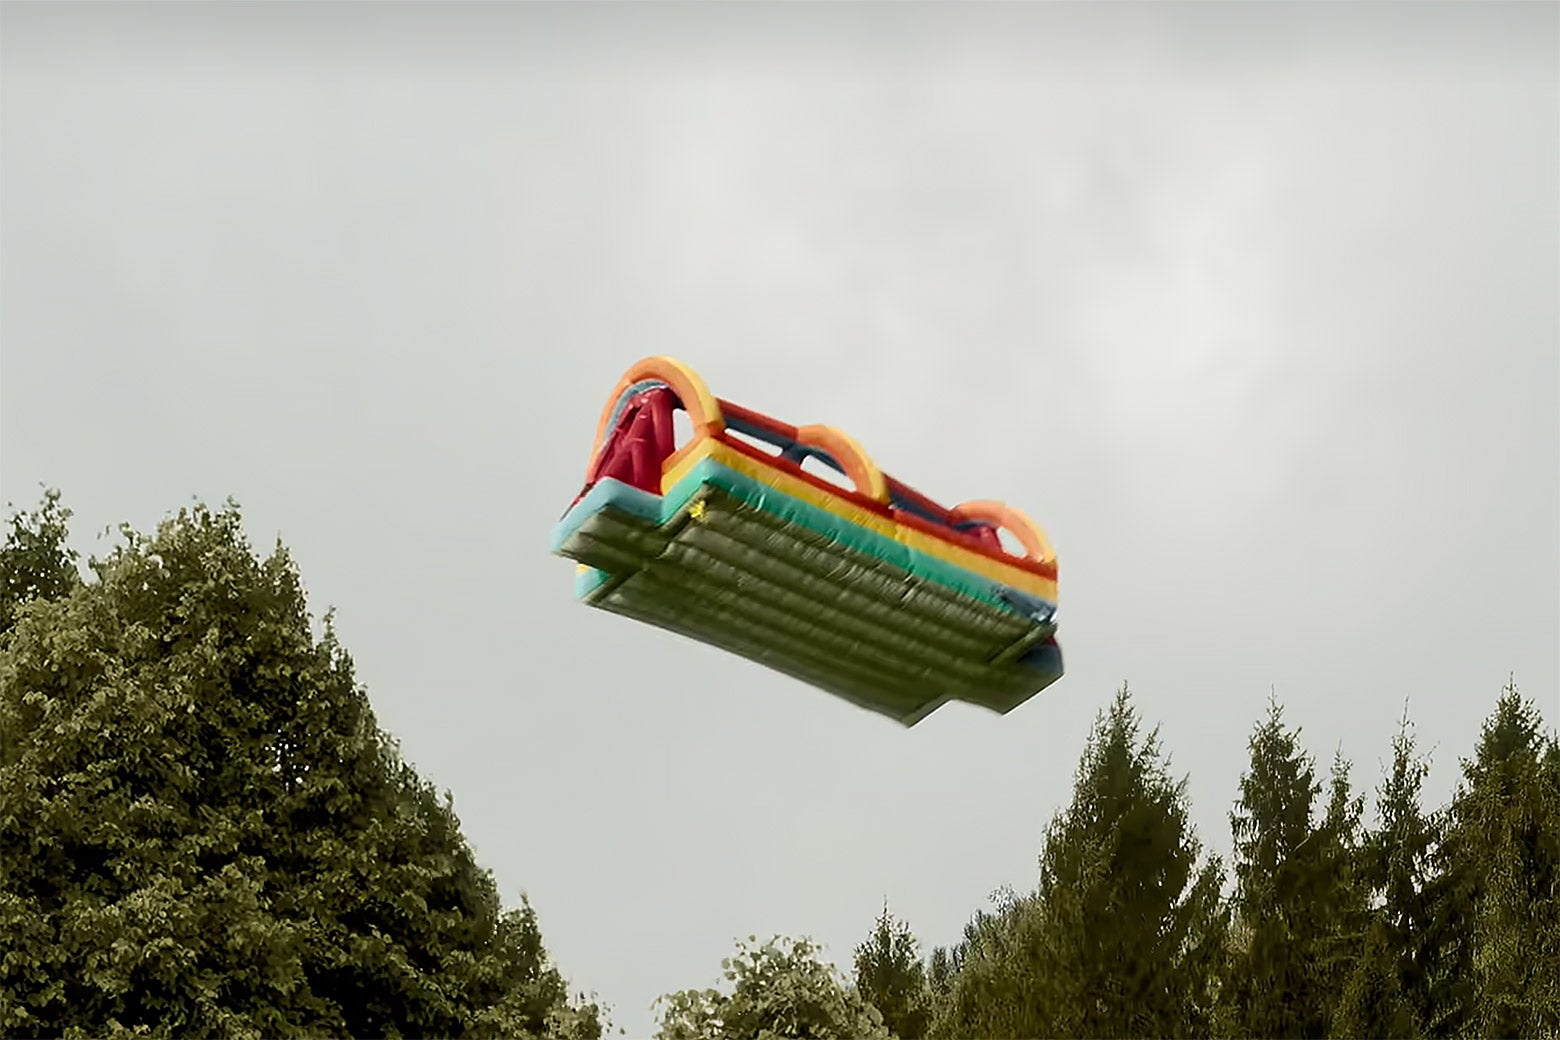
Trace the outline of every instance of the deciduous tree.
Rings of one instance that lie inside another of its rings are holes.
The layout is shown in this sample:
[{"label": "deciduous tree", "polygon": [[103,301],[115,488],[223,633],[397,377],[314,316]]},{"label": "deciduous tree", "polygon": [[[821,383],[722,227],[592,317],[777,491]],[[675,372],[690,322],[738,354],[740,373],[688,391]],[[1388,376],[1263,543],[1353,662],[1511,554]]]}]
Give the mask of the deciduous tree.
[{"label": "deciduous tree", "polygon": [[658,1037],[662,1040],[778,1040],[782,1038],[807,1038],[813,1040],[886,1040],[890,1036],[877,1010],[844,981],[842,975],[819,959],[819,948],[809,940],[777,937],[761,944],[753,937],[739,944],[735,955],[722,961],[723,977],[734,985],[730,994],[713,988],[680,991],[658,999],[657,1006],[663,1006]]},{"label": "deciduous tree", "polygon": [[595,1007],[570,1005],[562,978],[547,960],[531,907],[503,913],[491,875],[477,866],[449,801],[416,775],[381,731],[327,618],[322,638],[314,637],[298,572],[283,548],[260,560],[245,541],[237,508],[183,510],[149,537],[127,531],[127,544],[93,565],[96,581],[71,581],[59,564],[63,513],[52,496],[42,512],[16,526],[0,558],[15,619],[0,639],[0,1030],[9,1036],[98,1035],[124,1030],[183,1036],[410,1035],[598,1036]]},{"label": "deciduous tree", "polygon": [[5,543],[0,549],[0,635],[11,627],[20,608],[28,601],[57,599],[82,582],[76,563],[78,554],[66,545],[71,511],[63,506],[58,489],[47,489],[39,508],[27,513],[13,512]]}]

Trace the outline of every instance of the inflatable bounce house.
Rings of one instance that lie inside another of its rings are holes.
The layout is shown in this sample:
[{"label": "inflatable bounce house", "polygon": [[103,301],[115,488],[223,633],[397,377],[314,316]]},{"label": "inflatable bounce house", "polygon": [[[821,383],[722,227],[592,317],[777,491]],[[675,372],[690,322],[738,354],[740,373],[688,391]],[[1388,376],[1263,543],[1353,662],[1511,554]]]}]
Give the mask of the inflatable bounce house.
[{"label": "inflatable bounce house", "polygon": [[[882,472],[852,438],[832,426],[793,426],[713,396],[695,373],[671,358],[642,359],[623,376],[601,415],[583,489],[554,529],[552,551],[577,561],[576,596],[588,604],[715,645],[910,726],[953,699],[1006,714],[1060,678],[1064,670],[1056,639],[1057,563],[1045,534],[1024,513],[996,501],[975,501],[948,508]],[[676,410],[686,412],[692,435],[678,445],[674,419]],[[813,458],[844,478],[833,482],[803,468]],[[998,534],[1004,529],[1016,545],[1010,551]]]}]

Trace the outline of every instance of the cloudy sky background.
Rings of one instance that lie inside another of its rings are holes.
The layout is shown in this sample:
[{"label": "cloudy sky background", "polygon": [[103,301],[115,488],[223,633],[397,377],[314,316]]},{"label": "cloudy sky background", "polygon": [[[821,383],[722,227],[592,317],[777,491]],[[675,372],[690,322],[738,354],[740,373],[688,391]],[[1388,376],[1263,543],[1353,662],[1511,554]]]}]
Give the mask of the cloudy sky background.
[{"label": "cloudy sky background", "polygon": [[[258,547],[282,538],[297,555],[316,611],[332,606],[381,720],[427,777],[453,791],[466,833],[510,900],[528,891],[564,973],[601,996],[630,1034],[648,1034],[658,993],[712,984],[737,935],[812,934],[844,965],[885,898],[927,944],[951,942],[997,886],[1032,887],[1043,825],[1065,801],[1090,720],[1125,680],[1189,781],[1199,834],[1222,853],[1248,733],[1273,689],[1323,766],[1339,746],[1372,788],[1405,700],[1433,762],[1428,799],[1445,799],[1508,672],[1560,722],[1560,7],[1525,5],[802,6],[6,5],[0,51],[0,496],[21,506],[62,487],[84,552],[106,552],[105,525],[148,526],[192,499],[238,498]],[[574,604],[571,563],[546,555],[550,527],[577,490],[599,408],[624,368],[659,352],[683,358],[721,395],[796,423],[829,422],[856,435],[885,469],[946,502],[1002,497],[1034,515],[1059,548],[1066,679],[1006,718],[952,705],[911,731],[715,650]]]}]

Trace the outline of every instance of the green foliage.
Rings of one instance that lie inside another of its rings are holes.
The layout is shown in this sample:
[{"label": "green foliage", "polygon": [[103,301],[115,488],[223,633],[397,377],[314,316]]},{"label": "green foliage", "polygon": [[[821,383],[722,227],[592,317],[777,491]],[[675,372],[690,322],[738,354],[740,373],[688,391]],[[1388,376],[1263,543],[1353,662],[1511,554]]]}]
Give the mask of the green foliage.
[{"label": "green foliage", "polygon": [[[1021,896],[1007,892],[1001,894],[994,914],[979,910],[965,929],[963,941],[943,958],[935,951],[931,975],[934,997],[934,1014],[930,1036],[941,1038],[973,1036],[1018,1037],[1058,1035],[1050,1026],[1054,993],[1050,972],[1055,959],[1050,958],[1044,910],[1033,894]],[[951,972],[944,982],[941,977],[944,970]]]},{"label": "green foliage", "polygon": [[1312,910],[1321,925],[1314,946],[1314,975],[1330,1009],[1334,1010],[1355,968],[1371,926],[1369,885],[1359,864],[1365,839],[1362,830],[1364,797],[1352,795],[1349,763],[1339,750],[1335,754],[1328,781],[1329,801],[1312,840],[1312,864],[1316,873]]},{"label": "green foliage", "polygon": [[1508,683],[1482,730],[1474,757],[1463,762],[1463,779],[1445,819],[1446,835],[1437,857],[1442,877],[1431,912],[1437,945],[1433,976],[1436,1031],[1489,1036],[1560,1036],[1560,750],[1553,735],[1543,737],[1537,708]]},{"label": "green foliage", "polygon": [[82,582],[76,564],[77,554],[65,546],[71,511],[60,505],[60,491],[47,488],[42,506],[29,513],[13,513],[4,546],[0,548],[0,636],[11,628],[20,609],[30,601],[55,599],[68,593]]},{"label": "green foliage", "polygon": [[1367,943],[1348,984],[1335,1034],[1404,1037],[1420,1035],[1433,1016],[1430,988],[1430,901],[1433,893],[1432,858],[1437,841],[1435,824],[1423,813],[1419,799],[1429,764],[1418,755],[1406,712],[1393,743],[1393,758],[1386,777],[1377,794],[1377,826],[1364,839],[1358,857],[1360,879],[1373,902]]},{"label": "green foliage", "polygon": [[[131,1032],[162,1036],[403,1035],[601,1038],[599,1008],[571,994],[547,955],[530,902],[508,912],[463,839],[451,799],[426,784],[379,728],[328,619],[314,636],[297,570],[282,547],[261,560],[244,540],[237,508],[187,510],[97,561],[85,582],[67,545],[69,512],[51,490],[36,511],[14,515],[0,554],[0,1036],[86,1036]],[[1155,731],[1145,734],[1125,687],[1096,721],[1079,763],[1071,803],[1046,826],[1036,889],[973,915],[960,942],[921,961],[914,935],[885,908],[855,954],[852,986],[805,940],[744,943],[722,966],[732,991],[686,990],[660,999],[662,1040],[1010,1036],[1537,1036],[1560,1040],[1560,742],[1542,732],[1538,709],[1508,684],[1484,726],[1451,805],[1429,814],[1420,805],[1427,768],[1404,717],[1367,831],[1340,752],[1324,785],[1275,701],[1253,732],[1232,823],[1234,894],[1221,900],[1221,863],[1204,856]]]},{"label": "green foliage", "polygon": [[1397,956],[1384,915],[1376,915],[1366,931],[1364,944],[1345,983],[1332,1017],[1331,1035],[1340,1038],[1393,1038],[1418,1036],[1419,1028],[1415,1014],[1404,992]]},{"label": "green foliage", "polygon": [[958,964],[949,950],[943,947],[936,947],[928,959],[926,972],[930,1013],[935,1020],[938,1008],[945,1006],[948,1002]]},{"label": "green foliage", "polygon": [[1320,1037],[1328,1034],[1332,1014],[1348,976],[1347,944],[1357,939],[1360,894],[1351,868],[1360,814],[1358,803],[1350,798],[1347,765],[1339,758],[1334,765],[1329,804],[1319,824],[1314,822],[1317,795],[1322,791],[1311,760],[1298,743],[1298,731],[1286,728],[1278,702],[1270,701],[1268,717],[1257,726],[1249,743],[1250,764],[1240,783],[1240,796],[1231,815],[1236,886],[1232,901],[1234,930],[1219,1018],[1220,1032],[1246,1036]]},{"label": "green foliage", "polygon": [[14,527],[6,552],[6,588],[25,590],[10,630],[0,636],[0,809],[0,1032],[20,1036],[83,1036],[132,1031],[168,1036],[407,1035],[600,1036],[596,1009],[569,1006],[564,982],[547,960],[530,906],[503,914],[492,878],[475,863],[449,801],[420,779],[381,732],[327,619],[323,639],[313,637],[298,573],[283,548],[259,560],[243,538],[238,510],[188,509],[94,564],[95,582],[68,581],[60,567],[64,515],[52,496],[42,512]]},{"label": "green foliage", "polygon": [[837,971],[818,960],[819,948],[805,938],[792,941],[776,937],[758,946],[756,936],[739,943],[736,955],[722,961],[723,976],[735,986],[730,995],[711,989],[682,991],[659,998],[657,1006],[664,1005],[658,1036],[661,1040],[776,1040],[783,1037],[825,1040],[887,1040],[889,1035],[877,1010],[846,983]]},{"label": "green foliage", "polygon": [[1225,924],[1218,897],[1222,871],[1216,858],[1199,864],[1201,849],[1189,822],[1184,783],[1170,780],[1156,731],[1144,736],[1125,687],[1093,728],[1077,774],[1072,802],[1047,828],[1037,891],[1029,897],[1009,897],[996,915],[979,919],[969,932],[936,1033],[945,1036],[1052,1036],[1204,1035],[1209,1030]]},{"label": "green foliage", "polygon": [[872,933],[855,951],[855,981],[857,991],[880,1012],[885,1026],[898,1040],[923,1040],[930,1024],[931,1006],[926,969],[921,961],[917,942],[906,924],[893,918],[885,904]]},{"label": "green foliage", "polygon": [[[1188,821],[1184,782],[1172,782],[1155,732],[1144,735],[1125,688],[1095,723],[1076,776],[1072,802],[1046,829],[1038,887],[1029,894],[999,893],[993,910],[976,912],[956,947],[935,949],[923,968],[909,930],[885,910],[856,952],[856,984],[899,1036],[921,1036],[928,1008],[931,1037],[1139,1036],[1560,1036],[1560,743],[1541,735],[1537,710],[1508,687],[1483,733],[1452,807],[1427,816],[1420,803],[1426,771],[1405,716],[1375,800],[1377,824],[1363,828],[1364,798],[1353,793],[1349,763],[1339,752],[1324,783],[1275,701],[1250,738],[1251,759],[1232,815],[1235,892],[1221,901],[1219,862],[1204,859]],[[667,1040],[843,1034],[791,1009],[803,984],[782,985],[784,954],[767,948],[727,971],[739,994],[692,990],[668,997],[661,1036]]]}]

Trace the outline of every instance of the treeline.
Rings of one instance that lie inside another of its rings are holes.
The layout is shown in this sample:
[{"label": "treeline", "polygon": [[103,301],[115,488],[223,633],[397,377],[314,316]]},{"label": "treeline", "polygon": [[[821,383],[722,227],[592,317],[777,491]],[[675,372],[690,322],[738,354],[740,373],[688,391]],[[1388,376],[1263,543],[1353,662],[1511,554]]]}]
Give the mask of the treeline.
[{"label": "treeline", "polygon": [[977,912],[957,945],[922,956],[910,928],[885,909],[856,951],[851,981],[823,968],[810,944],[743,944],[725,972],[732,991],[689,991],[664,998],[662,1040],[779,1036],[936,1038],[1039,1037],[1560,1037],[1560,743],[1543,732],[1537,707],[1508,684],[1487,717],[1451,803],[1427,813],[1420,798],[1427,769],[1405,716],[1366,825],[1366,796],[1355,791],[1348,762],[1336,756],[1324,778],[1274,702],[1250,738],[1250,758],[1232,813],[1232,862],[1206,854],[1189,821],[1185,782],[1172,777],[1156,731],[1146,732],[1125,687],[1096,721],[1078,768],[1071,804],[1054,818],[1044,834],[1037,886],[1027,894],[1005,893],[992,911]]},{"label": "treeline", "polygon": [[[13,516],[0,559],[0,1024],[4,1036],[97,1036],[130,1031],[182,1036],[543,1036],[596,1040],[609,1028],[599,1004],[571,989],[548,957],[530,905],[504,912],[491,875],[475,863],[450,804],[411,770],[381,730],[328,623],[314,635],[296,569],[282,547],[260,559],[244,539],[237,508],[184,510],[149,536],[134,532],[84,580],[66,541],[69,513],[51,492],[37,511]],[[1534,705],[1509,684],[1497,697],[1448,804],[1427,811],[1421,795],[1427,767],[1405,716],[1385,775],[1372,791],[1357,790],[1348,762],[1336,756],[1323,776],[1276,702],[1257,724],[1232,814],[1230,861],[1209,854],[1191,826],[1186,790],[1124,687],[1097,720],[1081,757],[1071,802],[1044,830],[1035,885],[973,915],[959,944],[926,952],[886,906],[855,952],[853,978],[840,975],[808,940],[746,941],[722,966],[721,985],[672,993],[658,1003],[664,1040],[730,1040],[765,1037],[1560,1036],[1560,746]]]}]

